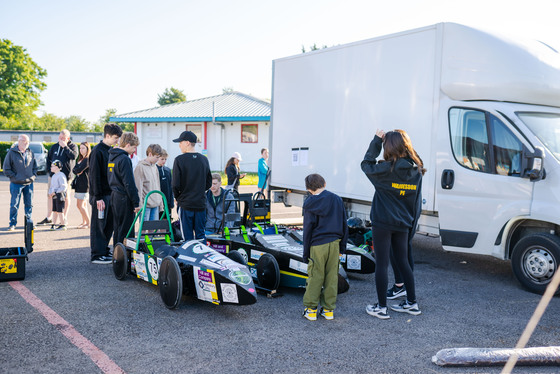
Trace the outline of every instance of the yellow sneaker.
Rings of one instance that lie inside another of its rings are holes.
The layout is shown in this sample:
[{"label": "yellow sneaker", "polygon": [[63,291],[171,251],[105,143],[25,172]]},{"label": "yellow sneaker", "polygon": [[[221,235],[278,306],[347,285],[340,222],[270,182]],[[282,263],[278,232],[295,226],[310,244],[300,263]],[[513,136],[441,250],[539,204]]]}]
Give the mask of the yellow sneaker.
[{"label": "yellow sneaker", "polygon": [[305,318],[311,321],[313,321],[317,320],[317,309],[305,308],[303,315]]},{"label": "yellow sneaker", "polygon": [[325,319],[329,320],[333,320],[334,318],[334,311],[329,309],[326,309],[322,308],[320,313]]}]

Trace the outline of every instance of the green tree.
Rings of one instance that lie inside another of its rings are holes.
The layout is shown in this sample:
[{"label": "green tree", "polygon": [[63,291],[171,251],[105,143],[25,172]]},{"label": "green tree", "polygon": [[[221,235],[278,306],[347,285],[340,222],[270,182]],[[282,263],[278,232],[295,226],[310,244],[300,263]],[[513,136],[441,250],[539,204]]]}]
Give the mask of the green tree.
[{"label": "green tree", "polygon": [[232,93],[234,92],[234,88],[230,86],[229,87],[225,87],[222,89],[223,93],[223,94],[227,94]]},{"label": "green tree", "polygon": [[5,39],[0,39],[0,124],[3,128],[4,125],[13,126],[13,120],[19,121],[24,120],[29,127],[29,120],[34,117],[33,112],[41,105],[40,94],[46,87],[44,80],[48,73],[32,60],[23,47],[15,45],[9,40]]},{"label": "green tree", "polygon": [[[315,51],[321,49],[325,49],[329,47],[325,45],[324,44],[321,48],[317,47],[317,46],[315,42],[313,45],[309,47],[309,51]],[[303,54],[307,52],[304,46],[302,45],[301,49]]]},{"label": "green tree", "polygon": [[163,94],[159,95],[158,96],[158,104],[161,105],[165,105],[169,104],[182,102],[186,101],[186,96],[183,92],[183,91],[172,87],[170,88],[166,88]]},{"label": "green tree", "polygon": [[67,124],[64,118],[62,118],[50,113],[45,113],[40,117],[38,119],[38,123],[34,130],[47,131],[59,131],[66,128]]},{"label": "green tree", "polygon": [[[105,124],[110,123],[110,118],[115,116],[118,110],[114,108],[109,108],[111,109],[106,109],[105,114],[101,116],[97,122],[92,125],[92,131],[99,132],[103,132]],[[126,132],[134,132],[134,123],[118,123],[121,128]]]},{"label": "green tree", "polygon": [[71,115],[65,119],[67,129],[72,132],[82,132],[89,131],[90,129],[90,123],[86,120],[80,116],[75,115]]}]

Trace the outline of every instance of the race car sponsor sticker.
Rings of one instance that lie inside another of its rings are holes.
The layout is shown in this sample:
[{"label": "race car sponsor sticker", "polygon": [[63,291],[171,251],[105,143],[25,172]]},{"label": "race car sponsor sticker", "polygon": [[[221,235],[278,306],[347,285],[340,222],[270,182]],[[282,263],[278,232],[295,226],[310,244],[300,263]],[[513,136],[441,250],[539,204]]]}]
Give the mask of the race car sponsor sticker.
[{"label": "race car sponsor sticker", "polygon": [[361,256],[359,255],[352,255],[348,254],[347,257],[347,269],[352,270],[360,270],[361,268]]},{"label": "race car sponsor sticker", "polygon": [[181,259],[185,261],[192,262],[196,262],[197,259],[196,258],[184,255],[180,255],[179,254],[178,259]]},{"label": "race car sponsor sticker", "polygon": [[135,270],[138,278],[142,279],[150,283],[157,284],[157,281],[159,273],[159,265],[161,264],[161,260],[156,261],[155,257],[151,257],[146,254],[134,251],[133,252],[133,267]]},{"label": "race car sponsor sticker", "polygon": [[226,244],[217,244],[213,243],[212,245],[211,243],[211,247],[216,250],[216,251],[224,254],[228,253],[229,246]]},{"label": "race car sponsor sticker", "polygon": [[340,261],[342,264],[346,263],[346,254],[340,254],[339,257],[340,257]]},{"label": "race car sponsor sticker", "polygon": [[290,259],[289,264],[289,266],[290,268],[304,273],[307,274],[307,264],[296,260],[294,259]]},{"label": "race car sponsor sticker", "polygon": [[221,285],[222,297],[224,302],[233,303],[239,303],[238,296],[235,284],[227,283],[222,283]]},{"label": "race car sponsor sticker", "polygon": [[205,266],[217,269],[222,269],[222,266],[213,262],[209,261],[205,259],[202,259],[200,262],[201,265],[205,265]]},{"label": "race car sponsor sticker", "polygon": [[265,252],[255,250],[251,250],[251,259],[258,260],[264,253]]},{"label": "race car sponsor sticker", "polygon": [[196,286],[197,296],[200,300],[212,302],[217,304],[219,303],[213,270],[209,269],[205,269],[195,266],[194,265],[193,270],[194,282]]},{"label": "race car sponsor sticker", "polygon": [[247,285],[251,282],[251,278],[249,274],[241,270],[231,270],[229,274],[229,278],[234,281],[242,285]]}]

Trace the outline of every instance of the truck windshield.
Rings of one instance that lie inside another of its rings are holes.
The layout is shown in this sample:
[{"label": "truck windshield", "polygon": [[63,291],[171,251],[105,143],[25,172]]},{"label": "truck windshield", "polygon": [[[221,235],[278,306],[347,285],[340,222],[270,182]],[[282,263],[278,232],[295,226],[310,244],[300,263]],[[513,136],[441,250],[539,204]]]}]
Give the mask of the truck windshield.
[{"label": "truck windshield", "polygon": [[560,114],[554,113],[521,112],[516,112],[517,116],[521,119],[554,156],[554,157],[560,161]]}]

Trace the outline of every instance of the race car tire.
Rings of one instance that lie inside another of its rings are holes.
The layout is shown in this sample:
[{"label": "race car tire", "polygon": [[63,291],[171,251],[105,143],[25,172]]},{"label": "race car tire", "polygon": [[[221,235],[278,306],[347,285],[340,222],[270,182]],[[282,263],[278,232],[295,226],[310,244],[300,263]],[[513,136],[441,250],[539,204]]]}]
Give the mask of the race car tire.
[{"label": "race car tire", "polygon": [[247,265],[247,264],[244,257],[243,256],[238,250],[231,250],[227,255],[228,258],[238,263],[245,265]]},{"label": "race car tire", "polygon": [[112,264],[114,274],[117,280],[124,280],[128,273],[128,258],[126,249],[122,243],[117,243],[114,247],[113,251]]},{"label": "race car tire", "polygon": [[183,292],[183,284],[181,270],[175,258],[168,256],[163,259],[163,260],[160,266],[159,273],[158,284],[162,301],[168,309],[174,309],[179,306]]},{"label": "race car tire", "polygon": [[338,288],[337,293],[340,294],[344,293],[348,291],[350,286],[349,287],[348,277],[346,272],[342,266],[339,266],[338,277]]},{"label": "race car tire", "polygon": [[274,290],[278,289],[280,282],[280,272],[278,263],[273,255],[265,252],[260,258],[257,264],[257,279],[260,287],[270,290]]}]

